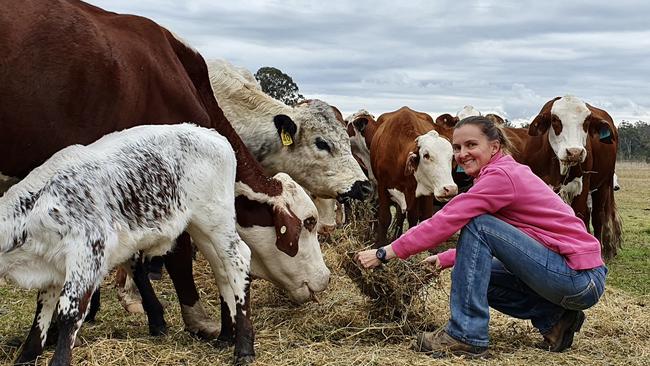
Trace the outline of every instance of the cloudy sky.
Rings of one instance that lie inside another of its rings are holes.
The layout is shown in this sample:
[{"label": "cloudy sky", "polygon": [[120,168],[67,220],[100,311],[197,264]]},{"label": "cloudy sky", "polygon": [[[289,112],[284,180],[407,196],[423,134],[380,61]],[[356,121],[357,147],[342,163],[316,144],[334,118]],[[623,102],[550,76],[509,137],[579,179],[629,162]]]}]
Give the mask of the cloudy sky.
[{"label": "cloudy sky", "polygon": [[323,99],[343,111],[344,117],[362,107],[377,115],[405,106],[435,115],[446,112],[454,114],[465,105],[473,105],[484,113],[495,112],[513,121],[530,120],[546,101],[556,96],[572,94],[593,105],[607,110],[617,121],[650,120],[650,2],[622,0],[566,1],[487,0],[389,1],[379,0],[331,1],[303,1],[133,0],[91,0],[90,2],[111,11],[141,15],[152,19],[179,35],[201,52],[206,59],[224,58],[253,72],[263,66],[277,67],[292,77],[305,97]]}]

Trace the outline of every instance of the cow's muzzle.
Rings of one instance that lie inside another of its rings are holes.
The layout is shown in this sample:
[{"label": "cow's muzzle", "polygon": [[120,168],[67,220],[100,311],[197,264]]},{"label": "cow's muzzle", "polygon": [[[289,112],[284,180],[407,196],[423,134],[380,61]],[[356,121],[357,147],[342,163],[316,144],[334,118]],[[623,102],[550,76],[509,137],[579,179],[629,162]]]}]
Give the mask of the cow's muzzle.
[{"label": "cow's muzzle", "polygon": [[367,180],[362,181],[360,180],[355,182],[350,190],[342,194],[338,194],[337,200],[340,202],[345,202],[351,199],[364,200],[369,197],[372,192],[372,187],[371,183]]},{"label": "cow's muzzle", "polygon": [[567,148],[566,151],[566,157],[565,161],[570,165],[571,165],[584,162],[584,161],[586,157],[586,149],[582,148]]}]

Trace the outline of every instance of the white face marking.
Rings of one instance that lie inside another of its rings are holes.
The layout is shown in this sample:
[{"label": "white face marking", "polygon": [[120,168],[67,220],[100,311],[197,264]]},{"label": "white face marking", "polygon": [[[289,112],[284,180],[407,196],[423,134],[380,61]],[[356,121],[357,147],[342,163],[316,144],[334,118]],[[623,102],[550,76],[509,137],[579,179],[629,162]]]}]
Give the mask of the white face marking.
[{"label": "white face marking", "polygon": [[392,201],[398,204],[403,214],[407,211],[407,205],[404,193],[396,189],[392,188],[387,190],[390,195]]},{"label": "white face marking", "polygon": [[481,116],[481,113],[476,109],[472,106],[468,105],[469,106],[466,106],[460,111],[457,114],[458,119],[461,120],[467,117],[474,116]]},{"label": "white face marking", "polygon": [[[328,286],[330,273],[324,262],[316,229],[309,231],[303,225],[300,232],[298,252],[295,257],[290,257],[278,249],[275,244],[276,238],[274,227],[263,227],[259,226],[247,227],[238,227],[238,232],[252,250],[251,267],[251,274],[270,281],[287,291],[291,300],[297,303],[302,303],[310,299],[310,291],[317,292],[323,291]],[[298,218],[302,222],[311,217],[318,219],[318,212],[308,193],[285,173],[279,173],[274,176],[283,183],[283,195],[277,199],[282,199]]]},{"label": "white face marking", "polygon": [[[550,145],[561,163],[561,173],[565,175],[568,170],[569,166],[584,162],[586,155],[586,147],[587,133],[583,127],[585,120],[591,113],[584,102],[577,98],[572,96],[566,96],[555,101],[551,109],[551,113],[557,117],[561,122],[562,126],[562,130],[559,135],[556,135],[552,125],[549,129],[548,136]],[[571,160],[570,151],[574,151],[574,156],[580,160]]]},{"label": "white face marking", "polygon": [[441,137],[434,129],[416,139],[419,150],[419,163],[414,174],[417,182],[416,193],[416,197],[429,195],[433,194],[436,199],[443,202],[448,200],[452,197],[457,194],[458,189],[452,178],[452,166],[453,150],[450,142]]}]

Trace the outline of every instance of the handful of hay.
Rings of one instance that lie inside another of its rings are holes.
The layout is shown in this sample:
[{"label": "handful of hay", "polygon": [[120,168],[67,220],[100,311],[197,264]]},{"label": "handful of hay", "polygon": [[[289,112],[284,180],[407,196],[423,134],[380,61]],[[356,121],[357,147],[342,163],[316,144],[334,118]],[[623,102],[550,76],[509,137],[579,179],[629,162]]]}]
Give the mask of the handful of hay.
[{"label": "handful of hay", "polygon": [[374,242],[374,234],[372,228],[374,221],[374,216],[368,204],[360,203],[353,206],[354,214],[349,223],[343,230],[343,238],[337,241],[337,249],[347,254],[340,257],[340,265],[362,293],[368,296],[370,302],[369,315],[369,320],[377,322],[399,322],[403,331],[411,334],[417,331],[429,329],[430,325],[423,321],[426,317],[425,308],[429,290],[433,287],[431,281],[438,276],[430,266],[420,262],[428,256],[424,254],[414,257],[407,261],[395,260],[371,270],[364,269],[356,261],[354,257],[357,252],[369,248]]}]

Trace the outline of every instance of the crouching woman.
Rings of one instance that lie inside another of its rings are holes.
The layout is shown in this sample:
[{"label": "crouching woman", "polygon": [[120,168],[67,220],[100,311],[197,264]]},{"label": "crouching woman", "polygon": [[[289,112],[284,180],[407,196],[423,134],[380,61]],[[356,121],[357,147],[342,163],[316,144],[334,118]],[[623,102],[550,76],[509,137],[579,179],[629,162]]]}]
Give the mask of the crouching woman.
[{"label": "crouching woman", "polygon": [[585,320],[584,310],[594,305],[603,294],[607,270],[601,258],[599,243],[569,206],[526,166],[518,163],[505,153],[511,146],[500,127],[484,117],[467,117],[455,126],[452,143],[455,161],[474,179],[474,185],[469,191],[454,198],[432,217],[411,229],[391,244],[377,250],[367,250],[358,253],[358,261],[366,268],[372,268],[395,257],[403,259],[420,252],[434,248],[462,229],[456,248],[426,259],[444,268],[453,266],[450,300],[450,318],[446,326],[435,332],[418,334],[416,350],[440,357],[451,354],[478,357],[486,355],[488,346],[489,307],[516,318],[529,319],[542,335],[549,351],[560,352],[572,346],[574,336]]}]

